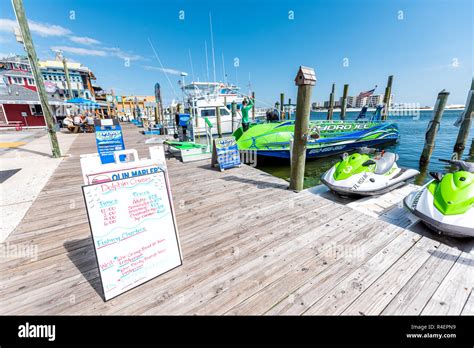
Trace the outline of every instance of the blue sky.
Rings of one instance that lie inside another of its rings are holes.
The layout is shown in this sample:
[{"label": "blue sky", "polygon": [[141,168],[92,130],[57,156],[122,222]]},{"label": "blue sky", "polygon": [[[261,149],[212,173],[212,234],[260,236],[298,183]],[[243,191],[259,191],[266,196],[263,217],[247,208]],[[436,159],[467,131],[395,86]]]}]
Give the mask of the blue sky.
[{"label": "blue sky", "polygon": [[[97,77],[97,83],[106,88],[114,88],[117,94],[152,95],[155,82],[160,82],[165,100],[179,97],[178,76],[173,71],[186,71],[190,80],[192,73],[189,52],[191,52],[195,79],[206,80],[205,40],[208,46],[209,72],[213,81],[209,13],[212,13],[217,80],[223,81],[222,54],[229,82],[237,82],[246,93],[249,76],[258,101],[273,104],[282,92],[296,100],[296,88],[293,81],[300,64],[315,68],[318,82],[313,92],[313,100],[327,101],[332,82],[336,83],[336,96],[340,98],[344,82],[350,84],[349,94],[354,95],[378,85],[377,92],[383,93],[388,75],[394,74],[393,92],[396,102],[418,102],[422,105],[433,105],[438,92],[444,88],[450,92],[449,104],[464,103],[473,73],[473,0],[406,0],[402,1],[352,0],[333,0],[213,1],[177,0],[172,1],[130,0],[99,1],[69,0],[24,0],[27,16],[32,21],[33,37],[40,59],[53,58],[51,49],[62,48],[66,56],[91,68]],[[10,1],[0,1],[0,54],[24,52],[11,33],[14,17]],[[152,42],[164,67],[168,70],[172,88],[154,55],[148,39]],[[239,68],[234,67],[234,58],[239,59]]]}]

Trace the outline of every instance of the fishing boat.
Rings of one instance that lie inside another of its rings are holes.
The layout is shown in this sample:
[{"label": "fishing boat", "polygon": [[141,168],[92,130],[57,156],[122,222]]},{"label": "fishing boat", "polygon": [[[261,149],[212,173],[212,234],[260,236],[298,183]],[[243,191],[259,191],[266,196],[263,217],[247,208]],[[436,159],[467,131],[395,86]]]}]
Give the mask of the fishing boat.
[{"label": "fishing boat", "polygon": [[[241,115],[240,110],[245,96],[239,92],[240,88],[236,85],[217,82],[192,82],[188,84],[183,83],[181,87],[184,97],[184,106],[185,112],[190,114],[194,118],[193,126],[195,135],[203,135],[206,131],[206,126],[205,117],[212,123],[212,135],[217,134],[217,123],[216,108],[219,108],[221,123],[221,131],[225,134],[230,134],[239,127],[241,120]],[[261,110],[256,110],[256,119],[265,117],[265,111]],[[231,106],[235,101],[237,111],[234,119],[232,119]]]},{"label": "fishing boat", "polygon": [[[308,136],[306,155],[308,159],[328,156],[354,150],[360,147],[376,147],[397,142],[400,136],[398,126],[394,123],[377,120],[359,120],[353,121],[314,121],[310,123],[311,132]],[[233,134],[237,141],[239,150],[253,150],[260,156],[283,158],[290,158],[291,143],[294,133],[294,120],[281,122],[254,124],[244,133],[241,127]]]}]

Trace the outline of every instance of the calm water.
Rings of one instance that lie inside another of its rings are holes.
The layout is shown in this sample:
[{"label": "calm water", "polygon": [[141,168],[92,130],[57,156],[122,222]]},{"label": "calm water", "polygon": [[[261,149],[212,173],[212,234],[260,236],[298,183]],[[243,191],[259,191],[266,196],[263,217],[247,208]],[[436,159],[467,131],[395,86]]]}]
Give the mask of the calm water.
[{"label": "calm water", "polygon": [[[398,162],[399,166],[415,168],[418,169],[418,162],[424,143],[424,138],[428,123],[432,117],[432,111],[420,111],[420,116],[418,120],[414,120],[412,116],[392,116],[388,118],[398,124],[401,136],[399,143],[393,145],[385,148],[386,150],[398,153],[400,157]],[[447,167],[443,163],[438,161],[438,158],[450,158],[459,129],[453,125],[458,116],[463,112],[459,110],[448,110],[444,112],[439,131],[436,140],[436,146],[433,152],[429,166],[427,171],[446,171]],[[333,156],[320,159],[313,160],[306,162],[305,179],[305,188],[317,185],[320,181],[320,176],[334,164],[339,161],[339,156]],[[259,157],[257,164],[258,168],[273,175],[289,181],[290,173],[290,165],[289,160],[266,160],[262,161]],[[326,120],[326,112],[312,112],[311,116],[311,120]],[[346,120],[354,120],[357,116],[359,112],[348,112]],[[466,158],[470,144],[470,137],[469,139],[464,159]],[[334,116],[335,121],[339,119],[339,113],[335,111]],[[471,129],[470,136],[474,135],[474,123]],[[425,181],[429,178],[424,177]]]}]

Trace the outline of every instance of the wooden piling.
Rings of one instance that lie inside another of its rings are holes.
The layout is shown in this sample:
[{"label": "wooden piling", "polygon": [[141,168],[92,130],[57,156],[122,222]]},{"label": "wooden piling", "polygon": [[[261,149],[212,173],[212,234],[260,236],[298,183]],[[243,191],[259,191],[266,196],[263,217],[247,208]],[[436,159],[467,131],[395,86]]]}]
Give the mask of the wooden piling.
[{"label": "wooden piling", "polygon": [[298,192],[303,189],[306,155],[306,148],[309,126],[310,107],[311,99],[312,89],[316,82],[316,76],[314,71],[312,68],[300,66],[299,70],[295,79],[295,83],[298,87],[297,103],[296,110],[294,131],[292,155],[291,156],[291,166],[290,189]]},{"label": "wooden piling", "polygon": [[[70,79],[69,72],[66,59],[61,53],[62,57],[62,62],[65,75],[66,83],[69,96],[70,99],[74,98],[74,96],[72,92],[72,89]],[[79,94],[79,91],[78,92]]]},{"label": "wooden piling", "polygon": [[12,0],[14,11],[17,19],[25,49],[27,54],[33,76],[36,83],[37,90],[45,121],[51,144],[52,152],[52,157],[55,158],[61,157],[61,152],[56,134],[54,122],[48,100],[44,85],[44,81],[38,64],[38,60],[32,39],[29,27],[24,9],[22,0]]},{"label": "wooden piling", "polygon": [[216,119],[217,125],[218,137],[221,138],[222,138],[221,121],[220,108],[218,105],[216,108]]},{"label": "wooden piling", "polygon": [[432,152],[435,146],[435,140],[439,127],[440,121],[442,117],[446,104],[449,94],[449,92],[442,90],[438,95],[436,103],[434,109],[434,116],[428,125],[427,131],[425,137],[425,143],[419,162],[421,167],[425,166],[429,163]]},{"label": "wooden piling", "polygon": [[[471,82],[471,87],[469,92],[465,107],[463,119],[460,125],[460,127],[456,142],[453,151],[453,156],[455,155],[459,159],[461,159],[467,143],[470,130],[471,126],[472,118],[474,111],[474,78]],[[472,146],[471,149],[472,152]]]},{"label": "wooden piling", "polygon": [[291,120],[291,98],[289,98],[288,101],[288,112],[287,119],[290,120]]},{"label": "wooden piling", "polygon": [[280,93],[280,120],[284,120],[285,119],[284,104],[284,93]]},{"label": "wooden piling", "polygon": [[382,120],[387,120],[390,106],[391,98],[391,94],[393,79],[393,74],[388,77],[387,85],[386,87],[383,101],[384,105],[382,112]]},{"label": "wooden piling", "polygon": [[236,116],[236,103],[235,101],[236,100],[232,101],[231,106],[231,111],[232,127],[232,132],[234,132],[234,124]]},{"label": "wooden piling", "polygon": [[254,122],[255,118],[255,92],[252,92],[252,99],[253,103],[252,110],[252,119]]},{"label": "wooden piling", "polygon": [[329,107],[328,109],[327,120],[332,120],[333,118],[334,101],[335,89],[335,83],[333,83],[332,86],[332,90],[330,94]]},{"label": "wooden piling", "polygon": [[471,141],[471,145],[469,153],[469,157],[472,158],[474,158],[474,138],[472,138]]},{"label": "wooden piling", "polygon": [[345,120],[346,111],[347,105],[347,98],[348,94],[349,84],[345,84],[343,90],[343,94],[341,102],[341,107],[340,118],[341,120]]}]

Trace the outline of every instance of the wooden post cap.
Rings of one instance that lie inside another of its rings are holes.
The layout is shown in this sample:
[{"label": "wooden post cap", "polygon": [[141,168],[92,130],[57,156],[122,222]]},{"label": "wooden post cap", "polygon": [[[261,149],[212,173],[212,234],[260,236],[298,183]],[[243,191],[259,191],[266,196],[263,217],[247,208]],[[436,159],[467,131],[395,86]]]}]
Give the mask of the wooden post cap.
[{"label": "wooden post cap", "polygon": [[301,66],[300,67],[296,76],[295,81],[295,85],[299,86],[302,85],[310,85],[314,86],[316,83],[316,76],[313,68]]}]

